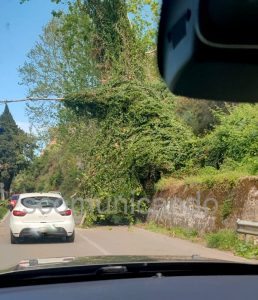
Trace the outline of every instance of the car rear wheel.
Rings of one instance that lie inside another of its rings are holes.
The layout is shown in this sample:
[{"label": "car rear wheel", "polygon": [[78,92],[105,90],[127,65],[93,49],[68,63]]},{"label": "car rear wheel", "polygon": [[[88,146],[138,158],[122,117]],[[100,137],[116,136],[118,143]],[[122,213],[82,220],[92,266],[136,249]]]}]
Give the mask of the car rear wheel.
[{"label": "car rear wheel", "polygon": [[66,238],[66,242],[71,243],[73,243],[75,239],[75,232],[73,232],[71,236],[67,236]]},{"label": "car rear wheel", "polygon": [[17,244],[19,240],[19,238],[14,236],[12,232],[10,232],[10,236],[11,244]]}]

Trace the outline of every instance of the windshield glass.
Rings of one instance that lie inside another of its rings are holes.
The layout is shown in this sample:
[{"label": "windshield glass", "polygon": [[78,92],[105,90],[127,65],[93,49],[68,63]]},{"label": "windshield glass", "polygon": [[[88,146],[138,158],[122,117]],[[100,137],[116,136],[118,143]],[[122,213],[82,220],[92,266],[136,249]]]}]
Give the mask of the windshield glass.
[{"label": "windshield glass", "polygon": [[[99,256],[102,262],[144,260],[196,260],[197,258],[243,262],[257,262],[258,255],[258,104],[197,100],[173,95],[167,88],[160,76],[157,66],[157,35],[161,4],[160,0],[60,0],[14,0],[0,2],[0,63],[1,69],[0,92],[0,270],[9,270],[24,261],[42,262],[43,266],[70,261],[85,264],[97,261]],[[175,46],[180,47],[183,36],[179,35]]]},{"label": "windshield glass", "polygon": [[49,197],[27,197],[29,198],[25,198],[21,199],[21,201],[22,205],[28,208],[45,207],[59,207],[62,205],[63,201],[63,200],[59,198]]}]

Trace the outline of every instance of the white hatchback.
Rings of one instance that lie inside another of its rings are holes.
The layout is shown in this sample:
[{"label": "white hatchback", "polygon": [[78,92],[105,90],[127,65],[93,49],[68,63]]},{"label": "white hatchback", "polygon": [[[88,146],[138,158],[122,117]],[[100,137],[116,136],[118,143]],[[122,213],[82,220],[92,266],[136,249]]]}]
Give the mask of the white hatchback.
[{"label": "white hatchback", "polygon": [[21,238],[30,237],[38,237],[49,236],[65,238],[67,242],[74,242],[75,234],[75,224],[71,209],[69,209],[61,195],[54,193],[27,193],[25,194],[20,194],[15,208],[12,210],[10,218],[10,238],[12,244],[17,243]]}]

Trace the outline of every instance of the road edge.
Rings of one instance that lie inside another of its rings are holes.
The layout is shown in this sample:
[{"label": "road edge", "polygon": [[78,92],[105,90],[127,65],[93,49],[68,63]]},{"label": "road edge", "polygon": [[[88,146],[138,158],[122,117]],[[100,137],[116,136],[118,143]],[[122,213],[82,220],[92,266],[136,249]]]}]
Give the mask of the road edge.
[{"label": "road edge", "polygon": [[0,221],[0,224],[2,224],[7,218],[9,214],[9,212],[7,212]]}]

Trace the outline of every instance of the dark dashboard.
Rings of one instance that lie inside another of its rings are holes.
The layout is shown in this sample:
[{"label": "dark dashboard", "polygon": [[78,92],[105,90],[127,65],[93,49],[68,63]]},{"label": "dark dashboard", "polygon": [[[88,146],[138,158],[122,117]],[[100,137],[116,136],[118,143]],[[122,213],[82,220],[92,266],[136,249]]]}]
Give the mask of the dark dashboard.
[{"label": "dark dashboard", "polygon": [[165,299],[177,299],[175,300],[186,299],[198,300],[207,299],[211,300],[218,299],[232,299],[236,300],[258,299],[258,275],[240,275],[234,276],[230,276],[188,276],[166,277],[158,276],[146,278],[107,280],[68,283],[7,288],[0,289],[0,299],[3,300],[44,300],[73,300],[88,299],[92,300],[99,299],[146,299],[150,300]]}]

